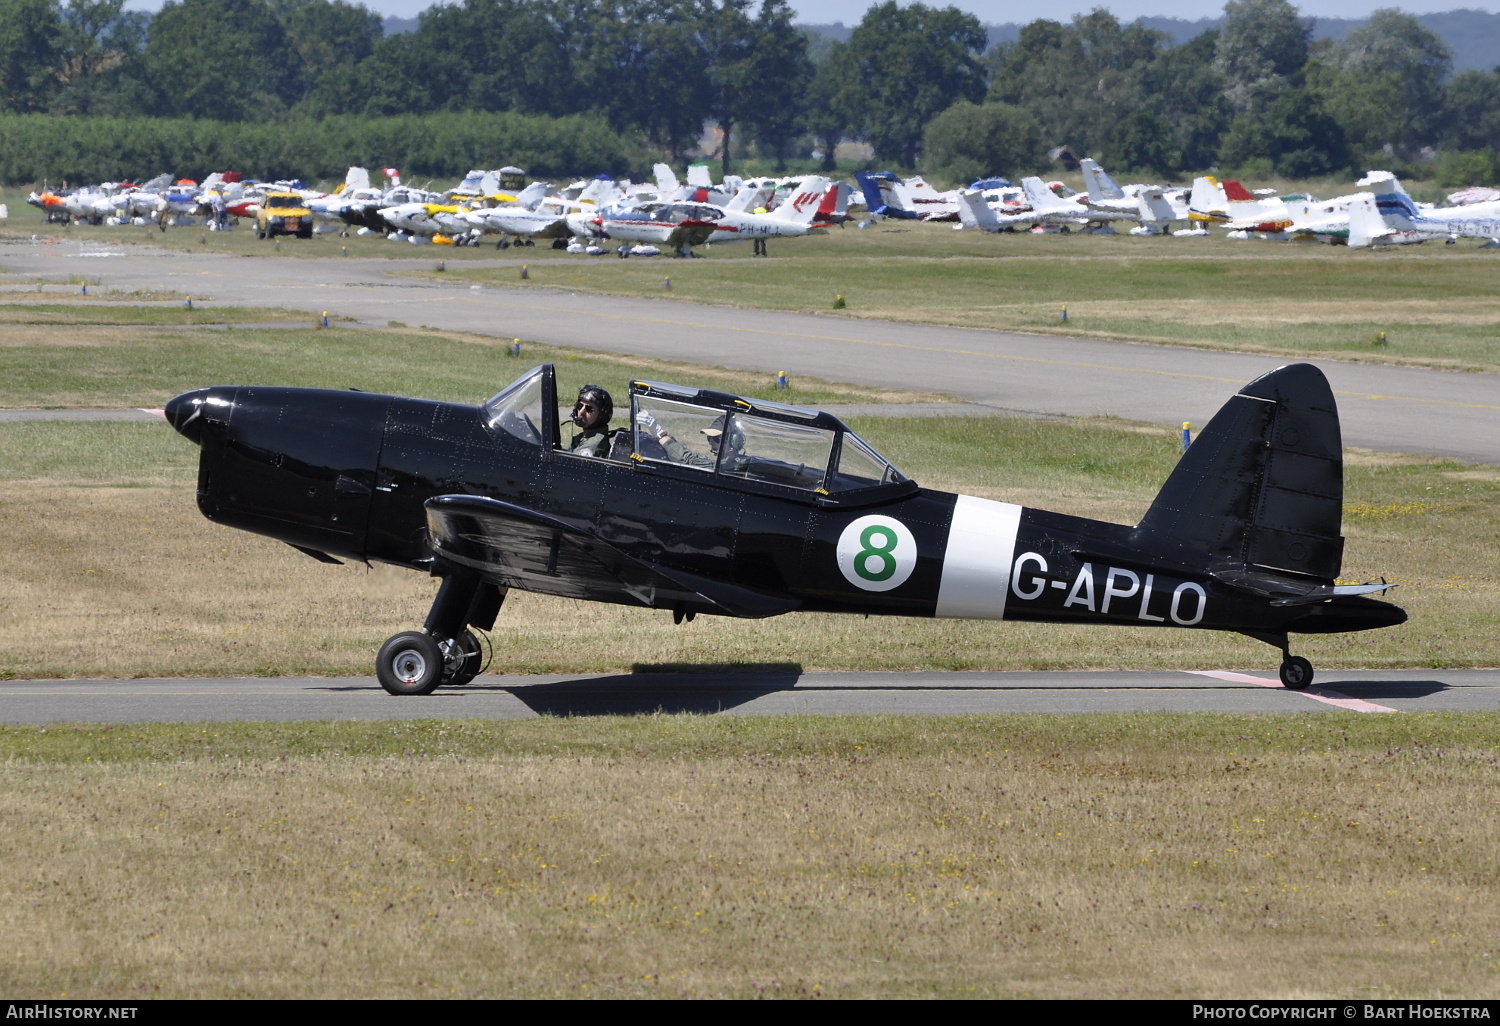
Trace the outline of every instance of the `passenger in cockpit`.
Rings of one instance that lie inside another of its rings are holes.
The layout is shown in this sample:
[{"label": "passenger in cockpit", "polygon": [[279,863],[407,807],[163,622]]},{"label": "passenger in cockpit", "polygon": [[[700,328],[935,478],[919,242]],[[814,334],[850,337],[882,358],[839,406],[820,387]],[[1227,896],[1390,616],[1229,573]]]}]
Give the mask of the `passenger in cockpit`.
[{"label": "passenger in cockpit", "polygon": [[569,451],[576,455],[608,458],[611,450],[611,439],[608,425],[613,413],[613,399],[606,390],[596,385],[585,385],[580,389],[570,418],[579,430],[570,444]]}]

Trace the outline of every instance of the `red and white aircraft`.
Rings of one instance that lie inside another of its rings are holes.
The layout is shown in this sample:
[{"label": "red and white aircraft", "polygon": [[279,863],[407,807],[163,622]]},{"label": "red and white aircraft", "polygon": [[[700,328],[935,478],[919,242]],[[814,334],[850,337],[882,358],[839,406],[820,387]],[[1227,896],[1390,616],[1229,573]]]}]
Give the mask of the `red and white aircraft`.
[{"label": "red and white aircraft", "polygon": [[839,192],[828,179],[816,176],[807,178],[799,189],[771,213],[757,214],[737,208],[737,202],[751,190],[744,190],[725,206],[696,202],[656,202],[633,207],[604,209],[582,221],[595,237],[673,247],[678,256],[690,256],[692,247],[706,243],[803,236],[823,233],[835,210]]}]

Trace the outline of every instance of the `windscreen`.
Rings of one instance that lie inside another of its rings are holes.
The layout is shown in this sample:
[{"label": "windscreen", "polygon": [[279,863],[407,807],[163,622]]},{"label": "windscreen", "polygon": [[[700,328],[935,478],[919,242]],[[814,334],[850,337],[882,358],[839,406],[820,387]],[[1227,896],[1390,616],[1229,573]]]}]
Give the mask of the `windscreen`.
[{"label": "windscreen", "polygon": [[486,402],[482,407],[485,424],[493,430],[503,430],[528,443],[538,445],[542,444],[543,404],[545,364],[532,369]]},{"label": "windscreen", "polygon": [[837,471],[829,482],[829,491],[834,492],[907,481],[906,477],[853,432],[846,432],[844,436]]}]

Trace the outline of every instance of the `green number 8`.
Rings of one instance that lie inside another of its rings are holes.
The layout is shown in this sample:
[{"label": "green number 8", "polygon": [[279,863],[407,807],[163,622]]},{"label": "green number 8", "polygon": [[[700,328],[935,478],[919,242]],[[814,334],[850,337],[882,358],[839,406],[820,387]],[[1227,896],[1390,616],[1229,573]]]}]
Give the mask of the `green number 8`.
[{"label": "green number 8", "polygon": [[[896,574],[897,562],[892,552],[899,542],[897,535],[891,528],[877,524],[869,526],[861,532],[860,539],[862,547],[855,556],[853,565],[856,573],[863,579],[873,582],[884,582]],[[866,566],[867,558],[878,557],[882,564],[879,570],[872,572]],[[884,545],[877,546],[872,539],[882,535],[887,541]]]}]

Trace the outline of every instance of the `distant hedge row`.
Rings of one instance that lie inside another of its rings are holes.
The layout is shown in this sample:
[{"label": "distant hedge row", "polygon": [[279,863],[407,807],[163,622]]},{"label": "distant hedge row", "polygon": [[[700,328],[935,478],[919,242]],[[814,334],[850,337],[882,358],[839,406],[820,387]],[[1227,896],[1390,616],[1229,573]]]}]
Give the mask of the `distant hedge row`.
[{"label": "distant hedge row", "polygon": [[340,116],[319,120],[289,120],[271,123],[228,123],[209,120],[31,115],[0,115],[0,182],[14,184],[143,180],[163,172],[198,180],[212,171],[235,170],[259,179],[342,177],[350,165],[399,168],[405,179],[458,177],[473,168],[491,169],[513,163],[536,177],[600,172],[618,175],[648,167],[651,159],[638,140],[611,130],[603,121],[587,116],[546,117],[506,113],[461,112],[389,117]]}]

